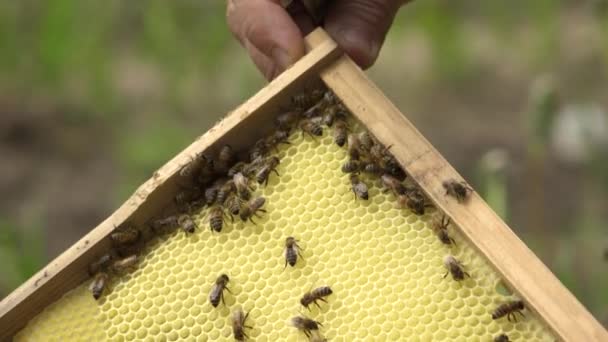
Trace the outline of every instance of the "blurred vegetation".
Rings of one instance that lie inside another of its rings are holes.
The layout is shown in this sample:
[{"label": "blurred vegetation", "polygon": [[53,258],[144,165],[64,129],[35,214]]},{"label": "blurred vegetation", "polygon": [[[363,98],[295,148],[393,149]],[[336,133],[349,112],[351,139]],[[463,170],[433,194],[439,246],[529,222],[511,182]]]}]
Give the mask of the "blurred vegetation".
[{"label": "blurred vegetation", "polygon": [[[264,82],[225,27],[223,1],[161,0],[125,1],[27,0],[0,2],[0,152],[6,158],[0,174],[0,188],[5,195],[0,201],[0,259],[3,265],[0,299],[103,219],[159,167],[232,108],[263,86]],[[608,0],[452,1],[429,0],[414,2],[401,11],[378,62],[370,74],[377,83],[477,188],[528,244],[601,321],[608,322],[608,277],[601,253],[608,244],[608,152],[602,143],[585,143],[588,158],[567,160],[554,148],[555,126],[564,102],[589,102],[605,107],[608,103],[605,91],[608,72]],[[550,74],[561,100],[559,105],[549,96],[534,102],[527,93],[538,76]]]}]

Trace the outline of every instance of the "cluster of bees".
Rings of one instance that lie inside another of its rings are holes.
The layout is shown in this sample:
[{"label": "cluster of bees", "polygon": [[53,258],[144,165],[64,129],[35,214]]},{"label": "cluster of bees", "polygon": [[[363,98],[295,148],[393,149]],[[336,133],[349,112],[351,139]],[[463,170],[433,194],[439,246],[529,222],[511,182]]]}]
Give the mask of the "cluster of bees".
[{"label": "cluster of bees", "polygon": [[[272,173],[278,174],[279,157],[271,154],[279,144],[289,144],[288,139],[294,128],[313,138],[323,135],[324,126],[331,127],[334,143],[347,149],[349,159],[341,167],[342,172],[348,175],[352,192],[356,199],[369,200],[369,188],[362,175],[379,179],[383,187],[395,195],[399,207],[407,208],[417,215],[423,215],[428,207],[433,207],[420,188],[411,182],[406,185],[407,175],[387,147],[383,145],[368,131],[352,132],[349,123],[350,112],[331,91],[316,89],[292,97],[292,109],[282,113],[275,119],[275,130],[265,138],[259,139],[247,153],[245,160],[240,160],[230,145],[224,145],[214,158],[200,152],[179,170],[179,177],[188,181],[188,185],[175,196],[176,214],[153,220],[142,230],[133,227],[117,228],[110,236],[114,248],[89,266],[89,272],[94,278],[90,288],[94,298],[99,300],[111,274],[120,276],[135,266],[143,243],[152,236],[169,232],[179,228],[188,233],[192,233],[198,228],[192,214],[207,206],[208,227],[214,232],[221,232],[228,217],[233,222],[235,217],[255,223],[254,219],[264,212],[265,197],[254,197],[255,183],[266,186]],[[313,342],[327,341],[319,332],[321,323],[303,315],[291,318],[291,324],[302,332]],[[447,195],[461,203],[465,203],[473,189],[463,181],[448,180],[442,183]],[[245,329],[252,329],[246,323],[249,314],[237,308],[231,318],[234,338],[239,342],[248,339]],[[516,313],[523,315],[524,303],[518,300],[501,304],[492,313],[493,320],[505,317],[516,321]],[[210,303],[215,307],[224,302],[224,291],[232,292],[228,289],[229,276],[222,273],[216,280],[209,296]],[[470,276],[459,261],[449,253],[442,260],[447,270],[444,279],[450,273],[454,281],[461,281]],[[318,301],[326,302],[325,298],[333,293],[329,286],[323,286],[304,294],[299,303],[307,309],[312,304],[319,306]],[[443,214],[434,224],[433,228],[440,242],[451,247],[456,242],[449,234],[450,219]],[[285,240],[285,265],[295,266],[302,250],[293,236]],[[502,334],[493,339],[498,342],[509,341],[508,335]]]},{"label": "cluster of bees", "polygon": [[[383,146],[372,134],[364,130],[358,133],[348,133],[344,139],[344,131],[349,131],[347,124],[343,127],[337,128],[334,133],[335,143],[341,147],[346,144],[349,159],[341,166],[342,172],[349,175],[352,191],[358,199],[369,200],[368,186],[359,176],[363,174],[380,179],[382,186],[388,191],[392,192],[396,198],[399,207],[408,209],[417,215],[424,215],[426,208],[433,207],[419,187],[415,183],[405,184],[407,175],[390,152],[390,147]],[[465,203],[473,190],[466,182],[450,179],[442,183],[446,196],[452,197],[459,203]],[[494,320],[505,317],[516,321],[516,313],[523,314],[524,305],[522,301],[517,300],[504,303],[498,306],[491,315]],[[453,255],[449,254],[443,258],[443,263],[447,270],[444,279],[449,273],[455,281],[461,281],[471,275],[463,269],[464,267]],[[451,220],[443,214],[434,224],[433,228],[439,240],[444,244],[450,246],[455,245],[455,240],[449,235],[448,228]],[[508,342],[509,338],[505,333],[494,338],[495,342]]]}]

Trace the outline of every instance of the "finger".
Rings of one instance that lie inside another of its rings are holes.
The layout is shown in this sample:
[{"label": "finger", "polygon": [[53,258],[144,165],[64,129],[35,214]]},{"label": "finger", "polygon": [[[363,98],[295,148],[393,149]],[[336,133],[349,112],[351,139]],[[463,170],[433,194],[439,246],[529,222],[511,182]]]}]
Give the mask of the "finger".
[{"label": "finger", "polygon": [[306,35],[312,31],[315,27],[314,23],[307,9],[304,5],[302,1],[294,1],[286,8],[289,14],[296,23],[300,30],[303,35]]},{"label": "finger", "polygon": [[[231,31],[249,52],[258,67],[266,77],[274,77],[279,72],[284,70],[298,60],[304,53],[303,37],[297,25],[280,5],[278,0],[228,0],[227,19]],[[267,57],[270,62],[264,60],[259,54]]]},{"label": "finger", "polygon": [[337,0],[330,5],[325,21],[326,29],[342,49],[360,66],[365,69],[371,66],[377,58],[388,31],[400,6],[407,1],[401,0]]}]

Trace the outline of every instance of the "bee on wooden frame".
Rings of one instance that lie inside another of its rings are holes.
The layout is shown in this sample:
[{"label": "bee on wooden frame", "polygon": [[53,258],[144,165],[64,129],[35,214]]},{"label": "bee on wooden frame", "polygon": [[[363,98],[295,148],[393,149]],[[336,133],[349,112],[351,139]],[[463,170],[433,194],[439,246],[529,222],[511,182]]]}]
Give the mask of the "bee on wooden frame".
[{"label": "bee on wooden frame", "polygon": [[301,305],[310,310],[309,305],[314,304],[320,308],[320,307],[317,301],[322,301],[327,303],[324,297],[330,296],[333,292],[329,286],[323,286],[306,293],[303,296],[300,300]]},{"label": "bee on wooden frame", "polygon": [[460,203],[465,202],[468,197],[473,190],[466,182],[462,181],[458,181],[451,179],[443,182],[442,184],[445,190],[447,195],[454,197]]},{"label": "bee on wooden frame", "polygon": [[516,323],[517,321],[516,313],[518,313],[524,317],[526,316],[521,312],[525,307],[523,301],[519,300],[511,301],[502,304],[498,306],[492,314],[492,319],[495,320],[507,316],[508,321],[510,322],[512,318]]},{"label": "bee on wooden frame", "polygon": [[238,309],[233,312],[232,319],[232,323],[233,333],[235,340],[240,341],[244,341],[249,338],[245,332],[245,328],[252,329],[251,326],[246,325],[246,321],[250,313],[245,313],[240,309]]},{"label": "bee on wooden frame", "polygon": [[138,241],[140,237],[141,232],[136,228],[131,226],[128,226],[120,229],[116,229],[110,236],[111,241],[116,245],[121,246],[130,245]]},{"label": "bee on wooden frame", "polygon": [[98,272],[94,277],[93,281],[92,282],[89,287],[89,289],[92,293],[93,296],[95,300],[99,299],[103,293],[106,287],[108,280],[109,277],[107,273],[103,272]]},{"label": "bee on wooden frame", "polygon": [[137,255],[130,255],[130,256],[120,259],[112,263],[111,267],[110,267],[113,272],[118,273],[124,273],[133,269],[138,260],[138,259]]},{"label": "bee on wooden frame", "polygon": [[232,293],[227,286],[229,281],[229,277],[225,274],[221,274],[216,280],[212,289],[209,296],[210,303],[215,307],[219,306],[220,300],[225,306],[224,295],[224,290],[229,291],[227,292]]},{"label": "bee on wooden frame", "polygon": [[314,89],[310,91],[298,94],[297,94],[292,97],[292,103],[295,108],[299,111],[305,111],[316,104],[321,101],[324,95],[324,91],[319,89]]},{"label": "bee on wooden frame", "polygon": [[265,197],[258,197],[251,200],[242,206],[239,215],[242,221],[244,222],[248,220],[255,224],[257,224],[253,220],[253,216],[260,217],[257,213],[260,212],[266,212],[266,210],[261,208],[265,205]]},{"label": "bee on wooden frame", "polygon": [[448,270],[444,276],[444,279],[449,274],[451,274],[454,280],[458,281],[462,281],[465,277],[470,277],[470,275],[464,270],[462,265],[456,258],[451,255],[447,255],[443,261],[445,266]]},{"label": "bee on wooden frame", "polygon": [[190,234],[195,232],[194,231],[196,230],[197,226],[196,224],[190,215],[186,214],[181,214],[178,218],[178,224],[185,232]]},{"label": "bee on wooden frame", "polygon": [[411,188],[407,189],[406,193],[398,196],[397,201],[399,206],[403,208],[407,208],[417,215],[424,215],[426,207],[432,207],[432,204],[427,203],[426,198],[419,188]]},{"label": "bee on wooden frame", "polygon": [[384,187],[389,190],[392,191],[395,196],[405,195],[408,191],[406,187],[396,178],[388,174],[384,174],[381,176],[381,180]]},{"label": "bee on wooden frame", "polygon": [[278,115],[275,120],[275,124],[278,129],[289,132],[298,122],[301,114],[297,111],[288,111]]},{"label": "bee on wooden frame", "polygon": [[110,264],[113,259],[113,255],[109,253],[105,253],[107,254],[102,255],[99,259],[90,264],[88,269],[89,273],[91,276],[97,273],[101,270],[103,270],[107,268]]},{"label": "bee on wooden frame", "polygon": [[433,227],[439,239],[443,244],[448,245],[456,244],[455,240],[449,235],[448,231],[448,227],[451,221],[450,218],[443,214],[441,218],[442,219],[435,221]]},{"label": "bee on wooden frame", "polygon": [[285,269],[288,263],[292,268],[296,264],[298,256],[302,258],[300,251],[304,250],[298,245],[298,240],[291,236],[286,238],[285,245]]},{"label": "bee on wooden frame", "polygon": [[163,234],[171,232],[179,226],[178,219],[178,215],[172,215],[167,217],[159,219],[154,220],[150,223],[150,227],[151,231],[157,234]]}]

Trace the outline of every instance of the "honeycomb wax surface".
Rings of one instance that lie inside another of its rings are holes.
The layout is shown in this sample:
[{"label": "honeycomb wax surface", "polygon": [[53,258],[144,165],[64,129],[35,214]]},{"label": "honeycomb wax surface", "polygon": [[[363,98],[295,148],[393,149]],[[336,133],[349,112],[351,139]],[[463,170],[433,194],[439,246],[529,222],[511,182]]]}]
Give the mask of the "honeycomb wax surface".
[{"label": "honeycomb wax surface", "polygon": [[[339,170],[347,158],[347,152],[335,145],[326,129],[323,137],[314,139],[295,131],[290,139],[291,144],[279,147],[279,176],[272,174],[267,187],[259,187],[253,194],[266,197],[265,213],[255,220],[257,224],[227,221],[220,234],[209,230],[204,208],[196,219],[200,227],[190,236],[180,230],[157,239],[142,254],[142,260],[135,271],[114,281],[110,288],[98,302],[81,299],[88,282],[74,291],[77,295],[66,296],[34,319],[18,337],[18,341],[50,340],[50,336],[63,340],[93,340],[97,337],[113,341],[176,341],[180,340],[233,341],[230,317],[233,310],[240,308],[250,313],[247,323],[254,328],[246,331],[252,341],[307,341],[306,336],[289,324],[291,317],[303,314],[322,323],[321,334],[332,341],[491,341],[500,333],[507,333],[512,341],[554,341],[551,332],[529,311],[514,324],[505,318],[493,321],[490,314],[499,304],[514,298],[495,291],[500,278],[451,226],[449,230],[457,245],[450,247],[442,245],[430,227],[438,212],[430,209],[424,216],[417,216],[406,209],[398,209],[393,194],[383,192],[378,180],[361,176],[370,187],[370,201],[356,200],[350,188],[349,178]],[[298,301],[305,292],[324,285],[331,286],[333,292],[319,308],[312,305],[309,312]],[[443,257],[449,253],[459,259],[471,277],[459,283],[444,275]],[[229,287],[232,293],[225,292],[226,305],[211,306],[208,297],[215,280],[223,272],[230,277]],[[289,236],[296,237],[304,250],[295,267],[284,268],[284,241]],[[88,311],[77,333],[67,335],[63,332],[64,320],[73,319],[72,310]],[[57,307],[66,312],[57,316]],[[87,335],[89,328],[95,337]]]}]

